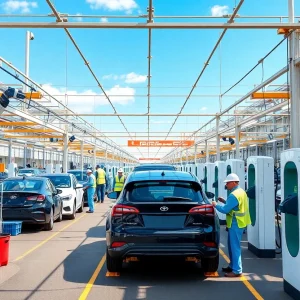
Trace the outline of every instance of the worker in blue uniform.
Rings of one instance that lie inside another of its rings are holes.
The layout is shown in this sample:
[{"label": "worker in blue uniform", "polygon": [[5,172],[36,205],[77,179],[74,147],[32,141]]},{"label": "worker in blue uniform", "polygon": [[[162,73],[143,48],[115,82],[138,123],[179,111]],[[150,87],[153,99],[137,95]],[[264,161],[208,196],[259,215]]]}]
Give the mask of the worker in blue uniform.
[{"label": "worker in blue uniform", "polygon": [[224,203],[224,206],[218,205],[216,201],[212,201],[213,206],[221,213],[226,214],[226,222],[228,229],[228,250],[229,254],[230,262],[229,266],[221,269],[225,272],[225,277],[238,277],[242,275],[241,245],[240,245],[242,236],[244,230],[251,222],[249,211],[248,198],[246,193],[239,185],[240,179],[236,174],[232,173],[227,176],[224,182],[226,184],[225,188],[230,191],[230,195],[228,197],[226,201],[223,197],[218,197],[219,202]]},{"label": "worker in blue uniform", "polygon": [[88,209],[87,213],[93,213],[94,211],[94,196],[96,188],[96,179],[94,175],[93,176],[92,171],[91,169],[87,169],[86,174],[87,172],[88,180],[86,184],[85,182],[83,189],[87,189],[87,194],[89,210]]}]

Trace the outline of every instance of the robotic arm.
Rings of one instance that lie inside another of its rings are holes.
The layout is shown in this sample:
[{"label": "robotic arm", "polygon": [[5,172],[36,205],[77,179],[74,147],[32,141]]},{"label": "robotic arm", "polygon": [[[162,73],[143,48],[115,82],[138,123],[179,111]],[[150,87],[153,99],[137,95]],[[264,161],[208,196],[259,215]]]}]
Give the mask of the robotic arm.
[{"label": "robotic arm", "polygon": [[1,87],[0,90],[3,92],[0,98],[0,115],[1,115],[9,104],[9,99],[12,98],[21,99],[25,99],[25,94],[21,91],[11,87]]}]

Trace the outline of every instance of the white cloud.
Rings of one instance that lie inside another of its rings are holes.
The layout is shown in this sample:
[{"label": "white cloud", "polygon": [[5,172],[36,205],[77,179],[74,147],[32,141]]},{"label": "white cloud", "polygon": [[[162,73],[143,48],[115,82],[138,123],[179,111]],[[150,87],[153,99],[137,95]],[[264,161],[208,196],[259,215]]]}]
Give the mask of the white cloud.
[{"label": "white cloud", "polygon": [[9,13],[19,11],[22,13],[29,13],[31,9],[32,8],[36,8],[38,7],[37,2],[27,1],[8,0],[4,3],[0,4],[0,5],[3,9],[5,11]]},{"label": "white cloud", "polygon": [[113,11],[126,11],[127,13],[131,13],[132,9],[134,9],[138,7],[137,2],[136,4],[135,0],[86,0],[86,2],[90,5],[91,9],[107,9]]},{"label": "white cloud", "polygon": [[203,111],[207,110],[207,107],[203,107],[202,106],[201,111]]},{"label": "white cloud", "polygon": [[125,82],[128,83],[138,83],[145,82],[147,79],[147,75],[140,75],[133,72],[130,73],[125,75]]},{"label": "white cloud", "polygon": [[104,23],[108,23],[108,19],[106,18],[102,18],[101,17],[100,22]]},{"label": "white cloud", "polygon": [[[59,89],[55,87],[50,84],[43,84],[43,88],[51,95],[61,102],[66,105],[75,112],[80,113],[78,112],[85,113],[94,112],[96,107],[102,105],[110,105],[108,101],[102,93],[101,94],[89,89],[82,92],[78,92],[74,90],[69,90],[65,93],[65,89]],[[128,87],[121,87],[118,85],[116,85],[110,89],[105,91],[113,104],[117,104],[126,105],[134,102],[135,89]],[[52,105],[56,104],[56,101],[52,100],[51,99],[51,103],[42,105]],[[113,94],[115,96],[109,96]],[[68,95],[66,98],[66,94]]]},{"label": "white cloud", "polygon": [[216,5],[211,8],[211,12],[212,16],[217,17],[218,17],[228,14],[229,7],[228,6],[224,6]]},{"label": "white cloud", "polygon": [[76,20],[74,21],[82,22],[83,20],[84,19],[80,16],[83,14],[78,13],[75,15],[79,17],[73,18]]},{"label": "white cloud", "polygon": [[133,72],[126,74],[120,75],[111,74],[105,75],[101,78],[105,80],[109,80],[111,79],[116,80],[121,79],[125,81],[125,83],[138,83],[145,82],[147,79],[147,75],[140,75]]}]

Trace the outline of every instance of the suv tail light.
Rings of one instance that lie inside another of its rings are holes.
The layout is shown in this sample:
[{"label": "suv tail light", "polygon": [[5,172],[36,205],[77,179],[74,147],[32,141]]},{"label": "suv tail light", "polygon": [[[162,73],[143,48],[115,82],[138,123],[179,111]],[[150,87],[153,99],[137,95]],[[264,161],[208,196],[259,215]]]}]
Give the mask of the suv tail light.
[{"label": "suv tail light", "polygon": [[217,244],[214,242],[203,242],[204,245],[208,247],[217,247]]},{"label": "suv tail light", "polygon": [[25,199],[28,201],[32,201],[43,202],[45,199],[45,195],[38,195],[34,196],[30,196]]},{"label": "suv tail light", "polygon": [[207,204],[203,205],[194,207],[191,209],[189,211],[190,214],[200,214],[208,216],[214,216],[215,212],[214,206],[210,204]]},{"label": "suv tail light", "polygon": [[126,243],[124,242],[113,242],[111,246],[112,248],[116,248],[124,246]]},{"label": "suv tail light", "polygon": [[139,210],[137,208],[129,206],[123,205],[115,205],[112,210],[112,215],[113,217],[117,216],[121,216],[127,214],[139,214]]}]

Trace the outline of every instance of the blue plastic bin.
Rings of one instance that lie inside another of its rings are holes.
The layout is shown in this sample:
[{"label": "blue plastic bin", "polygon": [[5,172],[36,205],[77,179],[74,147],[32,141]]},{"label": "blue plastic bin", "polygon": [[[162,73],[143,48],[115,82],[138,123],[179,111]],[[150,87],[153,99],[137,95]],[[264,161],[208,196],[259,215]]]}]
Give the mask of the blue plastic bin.
[{"label": "blue plastic bin", "polygon": [[22,225],[22,221],[5,221],[1,224],[3,224],[3,233],[10,234],[11,236],[15,236],[21,233]]}]

